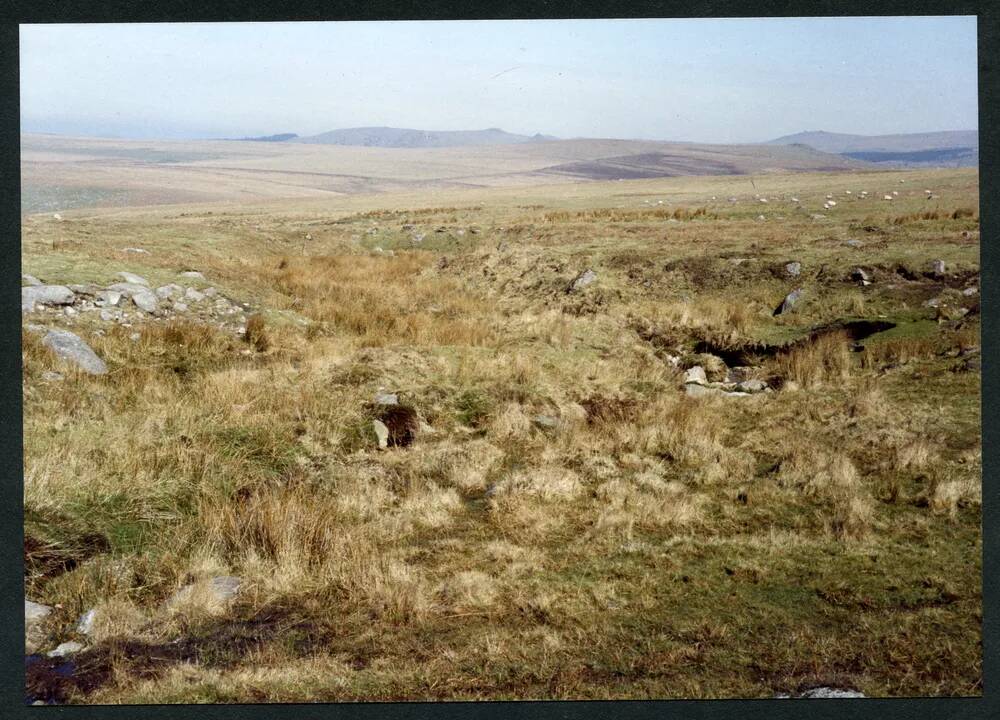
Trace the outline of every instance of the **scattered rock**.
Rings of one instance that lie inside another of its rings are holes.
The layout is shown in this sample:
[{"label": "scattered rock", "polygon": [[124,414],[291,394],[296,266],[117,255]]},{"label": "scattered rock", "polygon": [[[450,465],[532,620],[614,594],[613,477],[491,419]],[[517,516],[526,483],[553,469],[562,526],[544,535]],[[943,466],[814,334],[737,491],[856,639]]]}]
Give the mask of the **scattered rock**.
[{"label": "scattered rock", "polygon": [[141,335],[139,332],[135,332],[131,334],[130,333],[129,339],[133,342],[137,342],[141,339]]},{"label": "scattered rock", "polygon": [[570,284],[566,292],[574,292],[580,290],[594,282],[597,278],[597,274],[592,269],[587,269],[576,277]]},{"label": "scattered rock", "polygon": [[208,287],[203,291],[204,297],[215,297],[218,291],[215,287]]},{"label": "scattered rock", "polygon": [[201,272],[197,271],[186,271],[179,273],[180,278],[181,277],[196,279],[205,280],[205,276]]},{"label": "scattered rock", "polygon": [[69,641],[60,644],[54,649],[46,654],[49,657],[65,657],[76,653],[84,649],[84,645],[75,641]]},{"label": "scattered rock", "polygon": [[858,267],[853,270],[850,277],[854,281],[866,286],[871,284],[871,279],[868,273],[862,268]]},{"label": "scattered rock", "polygon": [[790,276],[798,276],[801,271],[801,263],[795,261],[786,264],[785,269],[786,273]]},{"label": "scattered rock", "polygon": [[199,302],[204,300],[206,296],[204,293],[198,291],[193,288],[188,288],[185,293],[184,296],[185,299],[191,302]]},{"label": "scattered rock", "polygon": [[231,576],[216,576],[207,581],[197,582],[183,587],[167,600],[165,608],[176,610],[188,605],[197,603],[206,609],[215,610],[223,608],[235,598],[241,587],[242,581],[239,577]]},{"label": "scattered rock", "polygon": [[149,282],[145,278],[129,272],[122,271],[117,273],[116,272],[116,277],[121,278],[126,283],[149,286]]},{"label": "scattered rock", "polygon": [[864,243],[862,241],[855,239],[848,239],[845,244],[850,247],[854,248],[858,248],[863,247]]},{"label": "scattered rock", "polygon": [[117,306],[122,298],[122,293],[114,290],[107,290],[98,292],[96,302],[99,306]]},{"label": "scattered rock", "polygon": [[186,312],[188,309],[188,305],[182,302],[178,301],[174,301],[172,306],[175,311],[180,312]]},{"label": "scattered rock", "polygon": [[749,379],[739,382],[736,386],[736,390],[740,392],[751,393],[763,392],[768,389],[768,384],[760,379]]},{"label": "scattered rock", "polygon": [[52,306],[71,305],[75,299],[75,294],[68,287],[60,285],[41,285],[22,287],[21,294],[22,301],[21,306],[22,312],[32,312],[36,304]]},{"label": "scattered rock", "polygon": [[557,418],[542,414],[533,416],[532,420],[533,424],[537,427],[543,430],[554,430],[558,428],[559,422]]},{"label": "scattered rock", "polygon": [[[817,699],[840,699],[865,698],[866,696],[859,691],[846,689],[840,689],[828,687],[818,687],[806,691],[794,697],[800,698]],[[777,699],[789,699],[794,696],[787,694],[777,694],[773,697]]]},{"label": "scattered rock", "polygon": [[773,316],[784,314],[792,310],[801,297],[802,292],[801,288],[798,288],[789,293],[773,312]]},{"label": "scattered rock", "polygon": [[823,214],[818,213],[814,213],[810,215],[811,219],[817,220],[821,220],[826,218],[827,217]]},{"label": "scattered rock", "polygon": [[57,382],[63,380],[64,377],[61,373],[53,371],[44,371],[41,375],[42,380],[48,382]]},{"label": "scattered rock", "polygon": [[968,297],[970,296],[974,296],[978,294],[978,287],[967,287],[962,292],[963,295]]},{"label": "scattered rock", "polygon": [[938,259],[932,262],[932,272],[934,275],[939,277],[945,275],[946,271],[946,266],[943,260]]},{"label": "scattered rock", "polygon": [[133,253],[140,254],[149,254],[149,251],[141,248],[127,247],[122,249],[123,252]]},{"label": "scattered rock", "polygon": [[704,385],[708,382],[704,368],[696,365],[688,369],[685,373],[685,383],[690,385],[691,384]]},{"label": "scattered rock", "polygon": [[389,433],[388,427],[381,421],[376,419],[372,423],[374,431],[376,435],[378,446],[381,449],[385,449],[388,447]]},{"label": "scattered rock", "polygon": [[942,303],[941,298],[936,297],[928,300],[923,303],[924,307],[936,308],[941,306]]},{"label": "scattered rock", "polygon": [[44,639],[45,635],[43,628],[44,621],[50,615],[52,608],[48,606],[25,599],[25,653],[30,654],[36,652],[39,646]]},{"label": "scattered rock", "polygon": [[158,307],[157,299],[154,293],[150,292],[143,293],[136,293],[131,298],[136,307],[148,313],[154,313]]},{"label": "scattered rock", "polygon": [[99,375],[107,373],[107,366],[87,344],[79,337],[71,332],[60,329],[50,329],[41,342],[48,347],[60,358],[72,362],[89,374]]},{"label": "scattered rock", "polygon": [[121,282],[123,283],[115,283],[107,287],[106,292],[116,292],[126,297],[130,297],[138,293],[142,293],[151,292],[148,286],[137,283]]},{"label": "scattered rock", "polygon": [[377,405],[390,406],[399,404],[398,395],[394,393],[388,393],[380,391],[374,395],[374,403]]},{"label": "scattered rock", "polygon": [[22,281],[24,285],[31,286],[39,286],[43,284],[39,279],[31,275],[26,274],[22,274]]},{"label": "scattered rock", "polygon": [[167,299],[172,297],[176,294],[183,294],[184,288],[179,285],[171,283],[170,284],[158,287],[155,291],[156,296],[160,299]]}]

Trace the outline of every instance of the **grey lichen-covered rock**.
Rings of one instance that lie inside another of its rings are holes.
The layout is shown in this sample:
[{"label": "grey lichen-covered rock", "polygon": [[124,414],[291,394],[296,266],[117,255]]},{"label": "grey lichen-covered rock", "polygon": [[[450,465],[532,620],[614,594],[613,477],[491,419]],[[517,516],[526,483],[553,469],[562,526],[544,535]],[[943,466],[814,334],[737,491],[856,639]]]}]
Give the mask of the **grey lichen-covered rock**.
[{"label": "grey lichen-covered rock", "polygon": [[97,610],[94,608],[91,609],[83,613],[78,620],[76,627],[76,631],[81,634],[88,636],[92,634],[94,630],[95,621],[97,616]]},{"label": "grey lichen-covered rock", "polygon": [[785,264],[785,271],[787,275],[794,277],[799,275],[801,271],[801,263],[795,261]]},{"label": "grey lichen-covered rock", "polygon": [[932,262],[932,273],[936,276],[941,276],[945,275],[946,271],[946,266],[943,260],[938,259]]},{"label": "grey lichen-covered rock", "polygon": [[84,649],[84,644],[74,641],[67,641],[59,645],[54,649],[47,653],[47,657],[65,657],[76,653]]},{"label": "grey lichen-covered rock", "polygon": [[597,275],[592,269],[588,269],[581,273],[572,281],[567,289],[567,292],[575,292],[580,290],[593,283],[597,279]]},{"label": "grey lichen-covered rock", "polygon": [[40,285],[22,287],[22,303],[21,308],[23,312],[32,312],[36,304],[53,306],[70,305],[75,301],[76,296],[70,288],[60,285]]},{"label": "grey lichen-covered rock", "polygon": [[39,279],[31,275],[27,274],[22,274],[22,283],[27,286],[39,286],[43,284]]},{"label": "grey lichen-covered rock", "polygon": [[736,386],[736,391],[747,393],[752,393],[763,392],[768,388],[768,384],[762,380],[758,379],[750,379],[739,382]]},{"label": "grey lichen-covered rock", "polygon": [[788,294],[773,312],[774,317],[791,311],[801,298],[802,292],[801,288],[797,288]]},{"label": "grey lichen-covered rock", "polygon": [[50,329],[42,340],[43,344],[49,348],[59,357],[76,365],[89,374],[99,375],[107,373],[107,367],[103,360],[79,337],[71,332],[59,329]]},{"label": "grey lichen-covered rock", "polygon": [[64,379],[64,377],[61,373],[53,371],[44,371],[41,375],[42,380],[46,382],[56,382],[60,381]]},{"label": "grey lichen-covered rock", "polygon": [[532,421],[535,426],[543,430],[556,430],[559,426],[559,420],[556,418],[548,415],[538,414],[533,417]]},{"label": "grey lichen-covered rock", "polygon": [[96,304],[99,306],[117,306],[122,298],[122,293],[114,290],[104,290],[97,294]]},{"label": "grey lichen-covered rock", "polygon": [[184,299],[190,302],[199,302],[205,299],[206,295],[198,291],[193,288],[188,288],[184,295]]},{"label": "grey lichen-covered rock", "polygon": [[694,384],[699,385],[703,385],[707,384],[707,378],[704,368],[700,366],[695,366],[688,369],[685,373],[685,378],[684,382],[689,385]]},{"label": "grey lichen-covered rock", "polygon": [[962,290],[962,295],[967,297],[974,296],[978,294],[978,287],[968,287]]},{"label": "grey lichen-covered rock", "polygon": [[149,282],[144,278],[133,273],[125,271],[116,273],[116,277],[120,278],[126,283],[149,286]]},{"label": "grey lichen-covered rock", "polygon": [[231,576],[218,576],[186,586],[177,591],[166,603],[167,609],[179,609],[194,604],[198,604],[209,610],[215,610],[223,608],[236,598],[242,585],[242,581],[239,577]]},{"label": "grey lichen-covered rock", "polygon": [[806,691],[794,696],[786,693],[776,694],[773,698],[780,699],[802,698],[805,699],[858,699],[867,697],[861,692],[856,690],[832,688],[833,687],[818,687]]},{"label": "grey lichen-covered rock", "polygon": [[184,288],[176,284],[173,283],[158,287],[155,291],[156,296],[160,299],[166,299],[171,298],[175,295],[179,296],[184,293]]},{"label": "grey lichen-covered rock", "polygon": [[149,287],[145,285],[137,283],[122,282],[109,285],[105,290],[119,293],[122,295],[129,297],[139,293],[146,293],[151,292]]},{"label": "grey lichen-covered rock", "polygon": [[48,606],[25,599],[25,653],[30,654],[36,652],[45,637],[43,625],[47,617],[51,614],[52,608]]},{"label": "grey lichen-covered rock", "polygon": [[379,449],[384,449],[388,448],[389,432],[388,428],[382,421],[375,419],[372,424],[376,437]]},{"label": "grey lichen-covered rock", "polygon": [[197,271],[186,271],[179,273],[179,276],[187,278],[205,280],[205,276],[201,272]]},{"label": "grey lichen-covered rock", "polygon": [[154,293],[146,291],[148,292],[137,293],[132,296],[132,300],[135,306],[147,313],[152,313],[156,311],[158,307],[158,302]]},{"label": "grey lichen-covered rock", "polygon": [[398,394],[385,392],[381,390],[374,395],[374,404],[384,406],[392,406],[399,404]]}]

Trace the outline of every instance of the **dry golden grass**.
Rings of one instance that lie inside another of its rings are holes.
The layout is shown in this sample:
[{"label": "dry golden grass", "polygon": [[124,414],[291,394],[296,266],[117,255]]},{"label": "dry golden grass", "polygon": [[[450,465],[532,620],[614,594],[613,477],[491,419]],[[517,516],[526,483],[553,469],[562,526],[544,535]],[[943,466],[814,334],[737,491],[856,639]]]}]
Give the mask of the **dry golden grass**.
[{"label": "dry golden grass", "polygon": [[[979,347],[978,321],[926,323],[912,301],[878,283],[862,290],[837,274],[855,264],[924,266],[938,256],[964,271],[978,267],[974,247],[942,241],[937,225],[899,224],[899,241],[844,254],[840,241],[871,210],[845,201],[823,225],[785,209],[783,222],[757,222],[758,205],[709,202],[744,190],[733,179],[707,178],[576,187],[575,193],[486,191],[379,203],[350,199],[163,219],[134,211],[55,225],[39,218],[27,223],[25,271],[39,263],[53,281],[75,282],[71,268],[103,267],[125,238],[145,231],[152,277],[172,277],[179,262],[203,268],[229,296],[259,301],[243,338],[199,322],[151,322],[94,336],[83,319],[74,327],[110,365],[109,376],[44,381],[43,371],[63,368],[30,331],[23,333],[27,589],[32,599],[63,606],[52,625],[53,645],[90,606],[105,619],[85,655],[88,680],[65,691],[71,702],[250,702],[352,700],[704,697],[768,697],[807,682],[851,684],[871,695],[976,694],[980,687],[980,518],[979,377],[942,352]],[[700,362],[717,381],[744,360],[774,391],[749,397],[685,397],[681,369]],[[813,329],[846,317],[886,315],[914,336],[869,340],[860,354],[843,332],[808,339]],[[897,181],[896,174],[756,178],[811,202],[829,191]],[[371,421],[390,416],[373,401],[377,391],[399,393],[407,439],[379,450]],[[781,269],[790,256],[802,259],[807,298],[795,313],[773,319],[772,307],[789,290]],[[951,212],[975,201],[967,173],[929,174]],[[234,603],[214,606],[206,582],[219,575],[237,575],[244,583]],[[599,280],[581,292],[567,292],[568,281],[590,266]],[[669,190],[686,199],[668,210],[641,206]],[[942,216],[933,223],[965,228],[975,218]],[[168,607],[168,598],[192,585],[188,603]],[[902,198],[900,212],[917,212],[917,199]],[[405,224],[427,235],[418,248]],[[816,280],[822,263],[838,270]]]}]

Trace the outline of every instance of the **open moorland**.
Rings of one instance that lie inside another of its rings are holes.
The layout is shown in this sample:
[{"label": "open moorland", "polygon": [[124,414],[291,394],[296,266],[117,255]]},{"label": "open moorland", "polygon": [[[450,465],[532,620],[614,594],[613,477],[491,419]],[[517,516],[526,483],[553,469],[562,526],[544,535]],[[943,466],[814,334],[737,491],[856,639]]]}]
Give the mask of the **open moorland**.
[{"label": "open moorland", "polygon": [[[493,148],[507,167],[475,163],[476,147],[428,151],[233,143],[186,157],[94,160],[95,140],[72,162],[37,143],[25,151],[25,183],[51,189],[61,211],[24,216],[21,259],[26,279],[23,343],[25,598],[42,605],[29,625],[28,698],[59,703],[270,702],[388,700],[774,697],[824,687],[876,696],[981,695],[981,498],[978,174],[975,169],[829,172],[820,154],[798,148],[757,148],[735,175],[616,180],[606,159],[661,154],[664,146],[552,151],[547,142]],[[102,208],[63,209],[70,188],[135,195]],[[317,152],[367,169],[316,180]],[[802,172],[767,173],[773,153],[803,153]],[[71,332],[93,350],[92,357],[53,328]],[[566,182],[588,162],[591,182]]]}]

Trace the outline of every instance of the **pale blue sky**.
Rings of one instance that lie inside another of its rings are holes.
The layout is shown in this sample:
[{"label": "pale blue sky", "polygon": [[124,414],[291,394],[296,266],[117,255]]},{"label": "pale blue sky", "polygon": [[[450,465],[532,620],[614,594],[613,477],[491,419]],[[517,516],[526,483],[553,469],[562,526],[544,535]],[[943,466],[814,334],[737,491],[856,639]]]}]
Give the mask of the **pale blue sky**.
[{"label": "pale blue sky", "polygon": [[873,134],[977,128],[977,46],[975,17],[904,18],[473,21],[439,22],[25,25],[21,27],[21,114],[23,131],[131,137],[224,137],[291,132],[306,135],[344,127],[378,125],[438,130],[501,128],[511,132],[576,137],[612,137],[711,142],[757,142],[804,130]]}]

